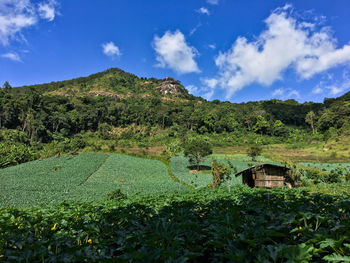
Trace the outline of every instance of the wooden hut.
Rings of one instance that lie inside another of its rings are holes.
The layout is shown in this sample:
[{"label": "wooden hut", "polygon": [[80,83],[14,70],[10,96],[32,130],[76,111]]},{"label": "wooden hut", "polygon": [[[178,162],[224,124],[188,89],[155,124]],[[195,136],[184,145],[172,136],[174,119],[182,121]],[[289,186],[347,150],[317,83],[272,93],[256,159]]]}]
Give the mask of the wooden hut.
[{"label": "wooden hut", "polygon": [[279,187],[284,185],[291,186],[290,182],[285,181],[288,177],[287,171],[288,173],[289,168],[277,165],[271,164],[260,164],[241,171],[235,174],[236,177],[242,175],[242,182],[247,185],[251,187],[259,187],[272,188]]}]

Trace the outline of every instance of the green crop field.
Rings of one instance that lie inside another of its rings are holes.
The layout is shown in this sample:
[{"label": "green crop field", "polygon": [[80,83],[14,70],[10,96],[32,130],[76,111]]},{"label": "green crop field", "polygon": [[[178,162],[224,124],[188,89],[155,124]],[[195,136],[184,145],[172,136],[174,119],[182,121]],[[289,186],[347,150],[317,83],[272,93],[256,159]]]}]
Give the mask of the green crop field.
[{"label": "green crop field", "polygon": [[169,175],[166,165],[159,161],[140,158],[124,155],[111,154],[103,166],[84,184],[83,189],[89,189],[97,194],[101,192],[111,192],[117,188],[121,189],[124,194],[134,194],[139,193],[146,194],[188,189],[183,185],[176,182]]},{"label": "green crop field", "polygon": [[[171,164],[170,164],[172,171],[177,178],[182,181],[196,188],[204,187],[213,182],[211,173],[207,172],[199,173],[191,173],[190,170],[191,165],[187,159],[182,155],[171,158]],[[254,165],[261,163],[277,163],[263,157],[258,157],[256,162],[252,162],[250,157],[246,156],[238,156],[227,154],[213,154],[213,155],[206,157],[201,165],[208,169],[210,168],[212,159],[214,158],[226,164],[228,160],[230,162],[237,168],[237,172],[243,170],[249,167],[248,163],[252,163]],[[241,177],[235,177],[234,174],[230,174],[232,179],[231,184],[241,184],[242,182]]]},{"label": "green crop field", "polygon": [[182,194],[168,193],[139,198],[105,201],[93,204],[62,204],[47,208],[35,208],[23,210],[10,208],[0,209],[0,262],[7,262],[350,262],[350,209],[349,194],[332,196],[319,194],[310,194],[299,189],[253,189],[240,185],[235,185],[229,194],[224,186],[215,190],[206,188]]},{"label": "green crop field", "polygon": [[107,194],[119,188],[125,194],[148,193],[181,190],[186,190],[186,187],[172,180],[168,172],[166,165],[159,161],[140,158],[123,155],[111,154],[102,154],[82,153],[76,156],[68,155],[30,162],[0,170],[0,206],[5,206],[26,207],[38,205],[49,205],[61,202],[65,200],[72,201],[91,201],[106,198]]},{"label": "green crop field", "polygon": [[302,165],[307,167],[314,168],[322,170],[329,172],[336,169],[340,169],[342,171],[344,175],[350,173],[350,163],[320,163],[304,162],[300,162],[299,165]]}]

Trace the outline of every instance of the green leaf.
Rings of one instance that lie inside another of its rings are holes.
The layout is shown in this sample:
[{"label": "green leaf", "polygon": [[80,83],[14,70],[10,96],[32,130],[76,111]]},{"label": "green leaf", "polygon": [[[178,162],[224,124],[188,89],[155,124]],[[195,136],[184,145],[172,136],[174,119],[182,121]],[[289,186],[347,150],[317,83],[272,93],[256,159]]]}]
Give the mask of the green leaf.
[{"label": "green leaf", "polygon": [[329,262],[350,262],[350,257],[348,256],[344,256],[334,253],[335,254],[328,255],[322,258],[325,260]]}]

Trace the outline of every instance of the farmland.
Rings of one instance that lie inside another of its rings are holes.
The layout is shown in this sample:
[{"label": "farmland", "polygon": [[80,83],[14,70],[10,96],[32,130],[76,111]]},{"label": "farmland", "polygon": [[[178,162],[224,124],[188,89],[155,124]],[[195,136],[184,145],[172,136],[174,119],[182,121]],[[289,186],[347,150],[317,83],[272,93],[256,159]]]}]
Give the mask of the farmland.
[{"label": "farmland", "polygon": [[106,201],[94,204],[63,204],[44,209],[35,208],[24,210],[5,208],[0,210],[0,261],[17,261],[25,258],[28,262],[79,262],[83,261],[94,262],[108,261],[129,262],[153,261],[164,262],[220,262],[224,261],[245,262],[341,262],[350,260],[350,203],[348,194],[331,196],[319,194],[311,195],[304,191],[296,189],[250,189],[246,186],[236,185],[229,194],[225,188],[195,190],[181,195],[168,193],[151,195],[147,197]]},{"label": "farmland", "polygon": [[[210,169],[211,163],[213,158],[226,164],[228,161],[237,168],[237,172],[243,170],[249,167],[249,163],[255,165],[261,163],[277,163],[263,157],[258,157],[256,162],[252,162],[250,157],[241,155],[223,154],[217,153],[212,155],[205,158],[203,163],[201,164],[204,170],[203,172],[198,173],[194,172],[190,172],[191,165],[188,160],[188,159],[181,155],[171,158],[171,163],[170,165],[173,173],[178,179],[195,188],[199,188],[204,187],[212,183],[212,176],[211,172],[205,169]],[[241,184],[243,180],[239,177],[235,177],[232,171],[231,178],[231,184]]]},{"label": "farmland", "polygon": [[0,170],[0,205],[5,206],[28,207],[38,205],[48,205],[65,201],[91,201],[106,198],[108,193],[112,192],[117,189],[121,189],[124,194],[129,195],[140,193],[147,194],[155,192],[187,190],[186,187],[176,182],[169,176],[167,168],[165,164],[159,161],[139,158],[130,156],[113,154],[102,154],[82,153],[78,155],[65,155],[58,158],[56,157],[30,162]]},{"label": "farmland", "polygon": [[316,162],[318,163],[306,162],[300,162],[299,165],[302,165],[308,167],[314,168],[325,171],[329,172],[337,169],[345,173],[348,173],[346,172],[350,171],[350,163],[324,163]]}]

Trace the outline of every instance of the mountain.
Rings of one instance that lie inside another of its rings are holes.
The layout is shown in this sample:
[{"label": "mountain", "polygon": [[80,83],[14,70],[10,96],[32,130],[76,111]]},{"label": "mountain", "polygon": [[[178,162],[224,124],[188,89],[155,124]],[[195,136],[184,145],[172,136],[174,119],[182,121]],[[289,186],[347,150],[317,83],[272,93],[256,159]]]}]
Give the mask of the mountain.
[{"label": "mountain", "polygon": [[[181,82],[170,77],[162,79],[148,78],[141,78],[117,68],[113,68],[102,72],[70,80],[0,90],[0,128],[15,129],[25,131],[31,140],[48,142],[57,138],[73,136],[78,133],[106,129],[118,128],[122,129],[133,126],[153,128],[160,130],[173,129],[175,134],[180,130],[182,134],[188,131],[204,134],[236,133],[242,135],[248,133],[281,137],[293,136],[297,138],[302,137],[302,132],[313,127],[323,133],[332,128],[345,130],[350,121],[350,92],[336,99],[325,99],[325,103],[315,103],[311,102],[299,103],[294,100],[281,101],[276,99],[243,103],[222,102],[218,100],[210,101],[191,95],[183,86]],[[306,122],[307,113],[311,113],[312,118]],[[141,136],[151,136],[149,132]]]},{"label": "mountain", "polygon": [[194,96],[188,94],[188,92],[179,81],[169,77],[162,79],[148,78],[141,78],[117,68],[111,68],[111,69],[85,77],[76,78],[71,80],[61,81],[29,86],[25,86],[12,89],[11,92],[15,94],[23,94],[29,91],[28,87],[34,89],[45,95],[56,95],[70,97],[98,96],[123,99],[136,96],[143,98],[153,96],[162,96],[164,99],[169,98],[177,99],[175,98],[189,99]]}]

